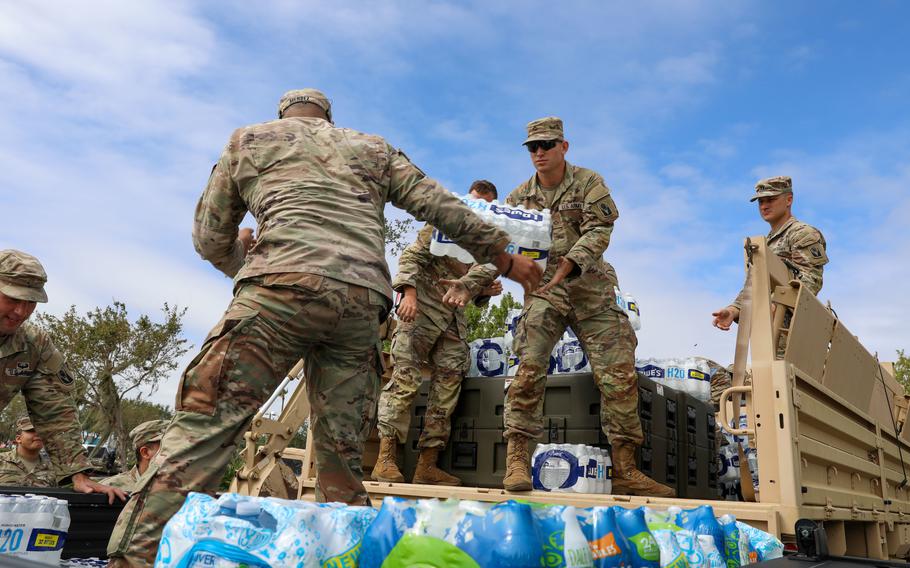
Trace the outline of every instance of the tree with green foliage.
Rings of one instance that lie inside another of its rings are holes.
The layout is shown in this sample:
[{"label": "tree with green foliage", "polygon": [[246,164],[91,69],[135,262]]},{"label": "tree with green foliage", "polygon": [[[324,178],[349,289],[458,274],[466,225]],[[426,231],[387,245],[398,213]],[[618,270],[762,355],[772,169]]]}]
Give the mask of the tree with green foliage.
[{"label": "tree with green foliage", "polygon": [[479,338],[499,337],[505,334],[508,325],[507,320],[508,312],[513,309],[521,309],[523,304],[513,298],[512,293],[505,293],[497,304],[491,302],[485,306],[480,307],[473,304],[468,304],[465,309],[467,328],[467,341],[472,341]]},{"label": "tree with green foliage", "polygon": [[61,317],[41,313],[37,315],[37,323],[46,330],[65,357],[70,370],[75,379],[75,395],[83,430],[114,436],[117,442],[118,458],[121,464],[126,464],[130,446],[128,434],[132,422],[148,415],[161,415],[158,411],[145,409],[131,416],[131,409],[139,409],[129,399],[139,400],[156,390],[161,381],[176,370],[180,358],[191,348],[182,337],[183,325],[182,320],[187,310],[163,304],[163,322],[157,324],[147,315],[142,315],[131,322],[125,304],[115,301],[111,306],[95,309],[83,315],[78,314],[74,305]]},{"label": "tree with green foliage", "polygon": [[0,411],[0,443],[9,443],[13,442],[16,436],[16,423],[19,418],[27,415],[27,411],[24,398],[20,392],[13,396],[13,397],[8,405]]},{"label": "tree with green foliage", "polygon": [[384,221],[383,235],[386,246],[393,256],[397,256],[410,244],[405,239],[411,231],[413,223],[413,219],[403,219],[390,221],[386,218]]},{"label": "tree with green foliage", "polygon": [[904,388],[906,393],[910,394],[910,359],[905,354],[904,350],[897,350],[898,359],[894,363],[894,377]]}]

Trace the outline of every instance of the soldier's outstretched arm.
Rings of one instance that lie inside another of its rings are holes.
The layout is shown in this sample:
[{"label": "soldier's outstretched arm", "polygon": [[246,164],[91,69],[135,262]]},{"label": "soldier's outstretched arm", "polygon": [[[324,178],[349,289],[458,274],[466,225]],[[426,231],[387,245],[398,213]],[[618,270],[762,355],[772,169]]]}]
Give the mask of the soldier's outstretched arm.
[{"label": "soldier's outstretched arm", "polygon": [[197,205],[194,217],[193,236],[194,247],[203,259],[207,260],[229,277],[236,275],[243,263],[247,248],[242,240],[238,238],[240,224],[247,211],[247,206],[242,200],[231,170],[231,164],[242,164],[241,159],[233,160],[234,155],[239,151],[239,131],[236,131],[212,171],[205,189]]},{"label": "soldier's outstretched arm", "polygon": [[411,163],[404,154],[389,147],[392,154],[390,162],[390,173],[389,200],[396,206],[406,210],[419,220],[427,221],[440,230],[471,254],[478,263],[492,262],[503,275],[522,284],[527,292],[536,289],[541,277],[541,270],[530,258],[506,253],[505,249],[510,241],[509,235],[500,229],[487,224],[457,198]]}]

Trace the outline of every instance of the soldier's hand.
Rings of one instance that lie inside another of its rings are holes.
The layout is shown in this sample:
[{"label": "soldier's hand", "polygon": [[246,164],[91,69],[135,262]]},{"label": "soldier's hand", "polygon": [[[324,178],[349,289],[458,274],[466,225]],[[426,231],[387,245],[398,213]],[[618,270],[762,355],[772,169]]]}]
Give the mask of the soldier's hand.
[{"label": "soldier's hand", "polygon": [[740,310],[732,306],[727,307],[712,313],[712,316],[714,316],[713,325],[719,329],[726,331],[730,329],[733,322],[737,320],[740,313]]},{"label": "soldier's hand", "polygon": [[443,304],[453,307],[465,307],[472,297],[464,283],[459,280],[440,279],[438,284],[447,287],[446,291],[443,297]]},{"label": "soldier's hand", "polygon": [[405,291],[396,310],[396,313],[401,321],[406,322],[413,322],[416,318],[418,311],[416,289],[410,288]]},{"label": "soldier's hand", "polygon": [[540,292],[543,293],[547,292],[561,282],[578,268],[575,262],[565,257],[560,257],[558,263],[556,272],[550,281],[544,286],[540,288]]},{"label": "soldier's hand", "polygon": [[488,286],[482,289],[479,295],[484,296],[492,297],[501,294],[503,290],[503,286],[501,281],[497,280]]},{"label": "soldier's hand", "polygon": [[540,267],[535,261],[528,257],[516,254],[510,255],[504,251],[493,258],[493,263],[502,275],[509,279],[520,283],[523,287],[526,294],[533,292],[538,288],[542,275],[542,271]]},{"label": "soldier's hand", "polygon": [[83,473],[78,473],[72,476],[73,487],[75,491],[83,493],[105,493],[108,497],[109,504],[113,505],[115,497],[123,501],[127,501],[127,496],[125,492],[117,488],[95,482]]},{"label": "soldier's hand", "polygon": [[254,234],[253,230],[249,228],[243,228],[239,230],[238,239],[241,243],[243,247],[244,255],[248,254],[251,248],[256,245],[257,241]]}]

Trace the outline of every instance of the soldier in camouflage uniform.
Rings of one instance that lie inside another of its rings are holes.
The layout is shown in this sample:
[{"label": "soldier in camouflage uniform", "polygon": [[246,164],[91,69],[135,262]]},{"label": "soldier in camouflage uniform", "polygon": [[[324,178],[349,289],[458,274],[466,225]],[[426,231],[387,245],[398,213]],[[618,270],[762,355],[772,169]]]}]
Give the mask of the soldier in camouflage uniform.
[{"label": "soldier in camouflage uniform", "polygon": [[[792,214],[793,193],[791,177],[779,176],[761,180],[755,184],[755,191],[750,201],[758,201],[760,215],[770,226],[767,242],[769,249],[781,259],[790,271],[793,279],[799,280],[804,287],[816,296],[822,288],[824,265],[828,262],[825,239],[820,231],[812,226],[797,220]],[[738,322],[744,293],[744,288],[730,305],[713,313],[713,326],[725,331],[729,330],[734,322]],[[712,380],[712,402],[719,408],[721,393],[732,385],[732,371],[718,373]],[[786,344],[786,333],[781,333],[776,352],[777,358],[783,358]],[[788,327],[792,313],[788,307],[783,324]],[[751,372],[747,372],[747,384],[751,384]]]},{"label": "soldier in camouflage uniform", "polygon": [[[496,273],[485,266],[464,264],[451,257],[433,255],[430,251],[433,227],[428,225],[419,232],[417,240],[404,251],[399,260],[399,270],[392,287],[403,295],[397,312],[402,322],[397,327],[392,342],[391,351],[394,367],[392,378],[380,396],[378,426],[380,437],[379,457],[372,474],[376,480],[390,482],[403,482],[404,478],[396,463],[397,444],[405,442],[410,424],[411,405],[423,380],[421,367],[429,362],[431,383],[422,432],[418,441],[419,457],[413,479],[414,483],[460,486],[461,480],[437,467],[438,454],[447,444],[450,432],[450,419],[458,400],[469,353],[464,308],[447,306],[443,301],[445,290],[440,282],[461,279],[477,303],[481,303],[497,291],[487,287],[494,283]],[[496,198],[495,186],[483,180],[474,183],[469,192],[473,198],[491,201]]]},{"label": "soldier in camouflage uniform", "polygon": [[[374,424],[380,373],[379,325],[390,310],[392,290],[383,244],[384,208],[387,201],[438,227],[481,262],[492,262],[506,275],[532,289],[539,280],[539,271],[530,260],[507,254],[508,234],[488,225],[380,137],[333,126],[329,101],[319,90],[309,89],[287,92],[279,101],[278,120],[240,128],[234,132],[211,174],[195,212],[193,242],[199,254],[235,281],[234,298],[183,374],[176,400],[176,414],[162,438],[160,449],[117,522],[108,547],[112,565],[152,566],[163,526],[179,508],[189,491],[213,492],[217,488],[233,450],[249,426],[252,418],[297,360],[304,358],[317,475],[316,499],[362,505],[370,502],[362,482],[361,454],[365,440]],[[238,239],[238,225],[249,211],[259,226],[255,244],[246,254],[247,244]]]},{"label": "soldier in camouflage uniform", "polygon": [[47,487],[57,487],[57,480],[50,459],[41,451],[44,447],[43,442],[35,430],[28,417],[22,417],[17,422],[16,449],[0,454],[0,486]]},{"label": "soldier in camouflage uniform", "polygon": [[54,345],[46,332],[26,321],[33,312],[38,302],[47,302],[44,285],[48,279],[43,267],[35,257],[20,251],[8,249],[0,251],[0,374],[0,409],[5,408],[18,392],[23,394],[29,416],[49,455],[60,486],[72,482],[74,490],[85,493],[100,492],[107,494],[110,502],[116,497],[125,499],[124,492],[92,481],[85,472],[91,469],[83,448],[72,396],[73,378],[66,368],[63,356]]},{"label": "soldier in camouflage uniform", "polygon": [[135,453],[136,464],[129,470],[100,481],[107,485],[119,488],[132,494],[137,488],[140,477],[145,473],[151,460],[158,451],[160,446],[160,441],[169,421],[163,420],[152,420],[141,423],[129,432]]},{"label": "soldier in camouflage uniform", "polygon": [[635,467],[635,452],[643,440],[638,408],[638,382],[634,367],[637,339],[627,317],[616,303],[614,288],[618,284],[615,272],[602,256],[609,242],[618,211],[604,180],[596,172],[570,164],[564,159],[569,145],[564,138],[562,121],[555,117],[547,117],[528,123],[525,143],[537,173],[507,196],[507,203],[537,210],[550,208],[552,219],[552,240],[543,288],[526,296],[513,344],[520,361],[519,368],[506,393],[504,420],[508,444],[507,467],[504,486],[507,490],[522,491],[531,489],[528,440],[542,435],[543,398],[550,352],[567,327],[571,326],[588,356],[601,396],[601,422],[613,448],[614,492],[659,496],[674,496],[673,490],[650,479]]},{"label": "soldier in camouflage uniform", "polygon": [[[812,226],[797,220],[792,214],[793,193],[791,177],[779,176],[760,180],[755,186],[755,192],[750,201],[758,201],[760,215],[770,226],[767,242],[770,250],[784,261],[794,279],[799,280],[805,288],[816,296],[822,288],[824,265],[828,262],[825,239],[820,231]],[[722,330],[729,330],[733,322],[738,321],[743,295],[743,290],[729,306],[713,313],[714,318],[713,325]]]}]

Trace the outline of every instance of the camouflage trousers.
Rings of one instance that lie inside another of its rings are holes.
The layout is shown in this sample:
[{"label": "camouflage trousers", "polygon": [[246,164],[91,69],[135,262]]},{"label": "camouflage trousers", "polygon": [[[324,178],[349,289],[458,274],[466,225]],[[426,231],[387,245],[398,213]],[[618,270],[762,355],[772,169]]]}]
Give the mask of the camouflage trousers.
[{"label": "camouflage trousers", "polygon": [[622,440],[640,446],[643,437],[638,408],[638,381],[634,366],[637,339],[626,315],[613,306],[584,320],[578,320],[573,311],[565,317],[544,299],[532,297],[526,300],[526,305],[518,322],[513,346],[519,358],[519,368],[506,393],[504,414],[505,436],[520,435],[536,439],[543,433],[543,402],[549,358],[553,348],[568,326],[574,330],[591,364],[594,380],[601,394],[601,427],[612,444]]},{"label": "camouflage trousers", "polygon": [[374,423],[379,387],[378,331],[380,314],[388,309],[388,300],[378,292],[317,275],[286,272],[238,282],[233,301],[183,375],[176,400],[177,412],[165,433],[158,453],[139,482],[139,486],[118,519],[108,547],[112,566],[152,566],[164,525],[179,508],[190,491],[213,493],[218,487],[233,452],[255,414],[299,358],[304,357],[307,394],[311,408],[311,430],[315,450],[317,500],[363,505],[370,501],[362,483],[361,455],[365,441]]},{"label": "camouflage trousers", "polygon": [[399,324],[393,338],[391,349],[394,366],[392,380],[384,387],[379,404],[378,430],[383,437],[396,437],[401,444],[405,442],[410,424],[410,412],[414,399],[423,380],[421,368],[427,362],[431,368],[429,394],[422,431],[418,443],[418,448],[445,448],[450,435],[451,418],[459,398],[469,351],[466,343],[459,334],[454,319],[446,329],[442,330],[425,316],[420,313],[415,322]]}]

